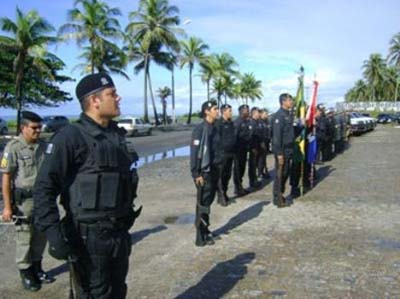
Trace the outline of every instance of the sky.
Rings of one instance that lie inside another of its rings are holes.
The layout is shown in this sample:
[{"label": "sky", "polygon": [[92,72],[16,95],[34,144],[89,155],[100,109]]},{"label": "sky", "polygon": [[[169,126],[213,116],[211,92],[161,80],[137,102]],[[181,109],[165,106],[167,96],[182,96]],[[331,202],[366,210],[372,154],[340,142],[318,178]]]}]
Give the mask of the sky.
[{"label": "sky", "polygon": [[[283,92],[296,93],[298,71],[301,65],[305,67],[306,96],[308,101],[311,94],[311,84],[314,79],[319,80],[318,102],[334,107],[335,103],[344,101],[344,95],[354,82],[362,77],[362,64],[373,53],[380,53],[386,58],[391,38],[400,31],[400,0],[339,0],[331,1],[305,0],[301,1],[295,0],[170,0],[170,4],[179,7],[182,26],[188,36],[194,36],[202,39],[210,47],[209,54],[227,52],[237,60],[240,73],[253,73],[257,79],[262,81],[263,98],[250,104],[274,111],[278,108],[278,95]],[[67,10],[73,8],[74,0],[51,1],[47,0],[9,0],[0,2],[0,16],[15,19],[15,11],[17,6],[24,12],[34,9],[57,29],[67,22]],[[130,77],[129,81],[118,75],[113,76],[118,92],[122,96],[121,109],[123,114],[143,115],[143,74],[134,75],[132,63],[125,69]],[[49,49],[64,61],[68,67],[63,72],[77,80],[83,76],[80,70],[73,67],[82,62],[78,58],[80,51],[74,42],[70,41]],[[189,98],[189,70],[185,67],[176,71],[175,79],[176,93],[176,106],[178,114],[187,113]],[[62,88],[73,95],[74,100],[55,108],[47,108],[31,109],[43,115],[61,114],[66,115],[79,115],[80,108],[75,96],[76,81],[63,84]],[[120,8],[123,14],[120,20],[123,29],[129,21],[128,13],[137,9],[139,0],[107,0],[108,6]],[[194,72],[193,89],[193,111],[199,111],[202,102],[207,98],[206,86],[200,81],[197,67]],[[153,90],[166,86],[170,86],[171,76],[169,72],[156,66],[152,66],[151,71]],[[8,109],[0,109],[0,115],[13,115],[15,111]],[[236,99],[229,102],[235,109],[239,103]],[[157,108],[161,113],[161,101],[156,97]],[[171,109],[170,104],[167,109],[170,114]]]}]

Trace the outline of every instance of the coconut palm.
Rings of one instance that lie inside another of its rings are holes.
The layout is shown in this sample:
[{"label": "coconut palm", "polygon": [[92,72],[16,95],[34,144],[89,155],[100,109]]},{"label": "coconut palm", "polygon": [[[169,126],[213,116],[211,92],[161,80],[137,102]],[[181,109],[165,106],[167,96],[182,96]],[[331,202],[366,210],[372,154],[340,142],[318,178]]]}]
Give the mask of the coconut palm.
[{"label": "coconut palm", "polygon": [[171,71],[171,93],[172,113],[172,122],[175,123],[176,123],[175,103],[175,66],[177,66],[178,61],[178,57],[179,53],[171,53],[173,52],[169,53],[169,56],[167,68]]},{"label": "coconut palm", "polygon": [[196,62],[202,62],[205,58],[205,51],[210,47],[206,44],[200,39],[195,37],[191,37],[187,40],[181,42],[182,55],[180,61],[180,67],[182,68],[186,65],[188,65],[189,71],[189,113],[188,117],[187,124],[191,124],[192,104],[192,75],[194,66]]},{"label": "coconut palm", "polygon": [[[82,55],[90,63],[89,72],[93,74],[97,68],[97,71],[103,70],[107,70],[106,61],[100,62],[104,57],[115,56],[108,70],[111,71],[115,69],[115,58],[121,58],[118,54],[120,51],[115,44],[122,36],[118,19],[116,17],[121,16],[121,11],[117,8],[111,8],[104,2],[96,0],[76,0],[74,4],[75,8],[68,11],[67,16],[69,23],[60,27],[58,34],[63,40],[75,39],[78,45],[82,47],[89,42],[88,55]],[[112,40],[114,43],[114,47],[110,46]],[[110,51],[115,51],[116,54],[110,54]]]},{"label": "coconut palm", "polygon": [[248,100],[250,100],[254,102],[255,99],[261,99],[263,95],[261,89],[261,85],[262,85],[261,81],[256,79],[253,73],[246,73],[242,76],[240,84],[240,92],[239,94],[240,98],[244,99],[245,100],[245,104],[248,104]]},{"label": "coconut palm", "polygon": [[210,100],[210,83],[212,79],[215,75],[217,70],[217,65],[216,56],[214,53],[213,55],[207,56],[199,63],[200,67],[200,76],[203,83],[206,83],[207,91],[207,100]]},{"label": "coconut palm", "polygon": [[144,118],[148,122],[147,96],[147,90],[149,66],[148,66],[150,57],[149,53],[154,44],[160,47],[164,47],[177,51],[179,50],[179,42],[176,35],[184,34],[183,30],[177,27],[181,21],[178,16],[179,10],[176,6],[170,6],[167,0],[140,0],[138,11],[131,12],[129,15],[130,22],[127,26],[125,30],[129,36],[131,45],[134,45],[139,42],[144,50],[144,63]]},{"label": "coconut palm", "polygon": [[354,87],[354,97],[357,102],[364,101],[369,97],[369,93],[368,95],[369,90],[368,87],[363,80],[357,80]]},{"label": "coconut palm", "polygon": [[[156,125],[160,124],[158,117],[157,111],[156,107],[153,93],[151,83],[150,70],[149,72],[151,62],[153,61],[157,64],[163,67],[168,68],[170,67],[170,53],[160,50],[162,45],[152,44],[149,50],[142,43],[139,47],[129,48],[128,56],[131,61],[138,61],[134,68],[134,73],[137,74],[143,70],[146,75],[146,81],[149,83],[146,86],[150,92],[152,103],[155,121]],[[147,89],[146,92],[147,95]]]},{"label": "coconut palm", "polygon": [[386,65],[384,60],[381,55],[376,53],[370,55],[369,59],[364,61],[363,68],[364,69],[363,74],[368,83],[369,87],[371,90],[371,96],[370,100],[382,100],[382,96],[383,86],[385,79],[385,73]]},{"label": "coconut palm", "polygon": [[[34,51],[44,47],[48,44],[56,42],[56,38],[44,35],[54,31],[53,26],[44,19],[38,15],[36,11],[32,10],[25,15],[22,11],[17,8],[16,11],[16,20],[15,22],[8,18],[0,18],[0,26],[2,30],[9,33],[9,36],[0,36],[0,46],[7,48],[14,49],[17,54],[14,60],[13,70],[15,75],[15,98],[17,105],[17,134],[19,133],[20,125],[20,114],[22,107],[22,95],[21,91],[24,78],[24,70],[26,66],[26,62],[29,56],[31,55],[35,56]],[[34,59],[31,63],[35,63]]]},{"label": "coconut palm", "polygon": [[163,109],[163,122],[165,126],[167,123],[167,116],[166,112],[167,104],[166,98],[168,98],[171,94],[171,90],[169,87],[165,86],[166,87],[160,88],[158,89],[157,93],[161,100],[162,105]]},{"label": "coconut palm", "polygon": [[391,65],[395,66],[399,71],[400,69],[400,33],[398,33],[391,39],[390,44],[389,53],[388,57],[388,61]]}]

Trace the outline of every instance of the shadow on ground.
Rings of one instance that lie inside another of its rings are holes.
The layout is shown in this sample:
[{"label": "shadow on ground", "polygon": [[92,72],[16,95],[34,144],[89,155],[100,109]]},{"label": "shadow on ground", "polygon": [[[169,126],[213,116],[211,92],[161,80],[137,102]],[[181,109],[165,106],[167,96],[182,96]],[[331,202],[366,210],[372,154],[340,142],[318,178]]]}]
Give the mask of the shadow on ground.
[{"label": "shadow on ground", "polygon": [[216,299],[221,298],[233,288],[237,284],[239,280],[243,279],[248,272],[246,264],[250,264],[255,257],[255,252],[248,252],[236,256],[235,258],[219,263],[214,267],[195,285],[191,287],[181,294],[174,298],[177,299],[192,299],[196,298],[207,299]]},{"label": "shadow on ground", "polygon": [[[150,229],[145,229],[131,234],[132,245],[133,245],[141,241],[145,238],[150,235],[167,229],[168,228],[164,225],[160,225]],[[68,263],[64,263],[48,271],[49,274],[55,277],[69,271]]]},{"label": "shadow on ground", "polygon": [[142,231],[135,232],[131,234],[132,245],[134,245],[139,242],[141,241],[148,236],[152,234],[160,232],[164,230],[167,230],[167,226],[163,225],[161,225],[154,227],[155,228],[140,230]]},{"label": "shadow on ground", "polygon": [[243,224],[259,216],[259,215],[262,211],[264,206],[268,205],[271,202],[267,201],[263,201],[255,204],[247,208],[239,213],[235,216],[230,219],[227,223],[213,232],[216,235],[227,234],[234,229]]}]

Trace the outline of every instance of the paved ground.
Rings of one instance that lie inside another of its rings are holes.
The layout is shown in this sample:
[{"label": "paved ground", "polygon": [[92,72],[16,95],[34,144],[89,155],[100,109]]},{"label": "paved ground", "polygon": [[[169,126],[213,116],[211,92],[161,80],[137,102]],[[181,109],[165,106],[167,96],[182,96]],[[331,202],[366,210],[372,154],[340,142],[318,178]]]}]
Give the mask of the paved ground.
[{"label": "paved ground", "polygon": [[[187,157],[161,161],[143,166],[140,170],[141,179],[138,203],[144,205],[143,214],[132,230],[133,250],[128,278],[129,298],[315,298],[400,298],[400,172],[400,128],[379,126],[375,131],[353,139],[349,149],[329,163],[319,166],[318,172],[320,179],[315,188],[288,208],[278,209],[270,204],[272,183],[268,181],[264,188],[243,198],[237,199],[237,203],[225,208],[215,205],[212,209],[212,227],[222,238],[213,246],[198,248],[194,246],[194,229],[192,224],[195,198],[194,188],[190,178]],[[1,268],[0,281],[0,298],[66,298],[68,290],[68,277],[62,264],[46,256],[45,267],[57,275],[57,281],[52,285],[45,286],[37,294],[28,294],[21,290],[13,263],[14,245],[12,227],[2,227],[0,253]]]}]

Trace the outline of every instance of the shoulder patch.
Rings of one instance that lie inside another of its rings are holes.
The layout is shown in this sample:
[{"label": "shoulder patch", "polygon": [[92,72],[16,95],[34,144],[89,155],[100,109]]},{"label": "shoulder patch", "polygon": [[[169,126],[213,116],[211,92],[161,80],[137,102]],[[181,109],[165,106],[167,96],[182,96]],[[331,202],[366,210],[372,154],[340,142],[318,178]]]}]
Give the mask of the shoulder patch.
[{"label": "shoulder patch", "polygon": [[45,153],[48,154],[52,154],[54,149],[54,145],[51,143],[50,142],[47,146]]},{"label": "shoulder patch", "polygon": [[193,140],[193,145],[195,146],[199,146],[200,142],[200,140],[196,139]]},{"label": "shoulder patch", "polygon": [[8,164],[8,154],[6,151],[3,155],[3,157],[0,164],[1,164],[0,167],[2,168],[6,168]]},{"label": "shoulder patch", "polygon": [[277,117],[275,120],[276,125],[277,124],[279,123],[279,119]]}]

